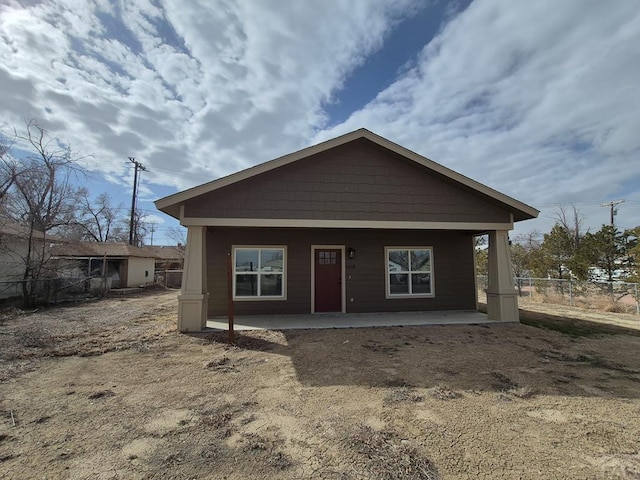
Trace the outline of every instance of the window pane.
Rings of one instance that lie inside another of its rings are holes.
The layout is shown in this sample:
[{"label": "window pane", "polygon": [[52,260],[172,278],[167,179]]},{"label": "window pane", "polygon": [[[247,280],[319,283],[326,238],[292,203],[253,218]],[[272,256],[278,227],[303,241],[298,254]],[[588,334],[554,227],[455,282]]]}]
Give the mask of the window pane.
[{"label": "window pane", "polygon": [[411,271],[430,271],[430,250],[411,250]]},{"label": "window pane", "polygon": [[409,294],[408,274],[389,274],[389,282],[390,294]]},{"label": "window pane", "polygon": [[270,274],[264,275],[263,273],[260,277],[261,296],[282,296],[282,274]]},{"label": "window pane", "polygon": [[419,274],[412,274],[412,294],[431,294],[431,277],[430,273],[421,273]]},{"label": "window pane", "polygon": [[257,271],[258,267],[258,249],[236,249],[236,272],[251,271]]},{"label": "window pane", "polygon": [[409,271],[408,250],[388,250],[388,256],[389,270],[390,272],[399,271]]},{"label": "window pane", "polygon": [[258,275],[252,274],[240,274],[236,276],[236,296],[257,296],[258,294],[257,285]]},{"label": "window pane", "polygon": [[261,249],[261,272],[283,272],[283,249]]}]

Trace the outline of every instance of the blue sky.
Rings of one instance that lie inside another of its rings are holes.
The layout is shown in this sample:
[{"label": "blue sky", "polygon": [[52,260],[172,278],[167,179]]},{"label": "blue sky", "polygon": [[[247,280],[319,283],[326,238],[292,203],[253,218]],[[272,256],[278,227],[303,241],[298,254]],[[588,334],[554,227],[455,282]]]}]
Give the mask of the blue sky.
[{"label": "blue sky", "polygon": [[557,205],[575,204],[584,216],[584,228],[597,229],[610,218],[603,202],[624,199],[615,222],[623,228],[640,225],[640,4],[635,0],[579,0],[515,2],[509,0],[443,1],[389,0],[333,0],[193,1],[167,0],[114,2],[105,0],[29,1],[8,0],[0,4],[0,125],[18,126],[25,117],[33,117],[87,158],[86,165],[93,173],[86,186],[96,195],[107,190],[127,209],[131,197],[132,169],[126,157],[133,156],[150,170],[142,175],[140,205],[157,224],[154,244],[168,243],[165,233],[177,223],[154,209],[155,199],[262,162],[346,132],[363,127],[541,210],[540,219],[518,224],[515,234],[550,230]]}]

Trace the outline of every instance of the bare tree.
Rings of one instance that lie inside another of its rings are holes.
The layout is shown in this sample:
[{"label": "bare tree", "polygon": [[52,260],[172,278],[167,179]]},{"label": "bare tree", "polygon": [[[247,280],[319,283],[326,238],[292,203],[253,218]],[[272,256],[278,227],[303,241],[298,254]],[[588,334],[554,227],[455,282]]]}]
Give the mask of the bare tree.
[{"label": "bare tree", "polygon": [[[63,236],[68,239],[93,242],[121,242],[128,243],[129,236],[130,220],[128,213],[122,204],[115,205],[111,196],[107,193],[102,193],[92,200],[87,189],[82,188],[78,190],[76,212],[75,218],[65,227]],[[142,246],[145,237],[149,232],[149,227],[146,221],[147,215],[136,208],[134,216],[134,245]]]},{"label": "bare tree", "polygon": [[0,137],[0,210],[2,207],[6,196],[13,185],[20,169],[18,162],[13,157],[10,152],[14,142],[1,134]]},{"label": "bare tree", "polygon": [[15,193],[10,200],[10,212],[13,217],[41,232],[48,232],[68,222],[75,210],[77,189],[71,183],[71,176],[82,171],[77,162],[79,158],[75,156],[69,147],[53,137],[33,120],[26,121],[26,134],[16,133],[16,140],[30,150],[30,154],[22,159],[23,168],[14,178]]},{"label": "bare tree", "polygon": [[[51,135],[34,120],[27,120],[24,134],[15,131],[15,143],[30,153],[18,161],[10,157],[15,165],[20,165],[5,193],[5,213],[24,228],[26,233],[25,246],[21,255],[23,266],[22,284],[23,298],[26,305],[34,305],[38,281],[47,275],[49,255],[47,245],[47,236],[58,228],[69,223],[74,217],[77,191],[71,182],[71,176],[82,171],[78,164],[79,157],[74,155],[70,147]],[[3,157],[10,155],[10,150],[6,150]]]},{"label": "bare tree", "polygon": [[78,193],[77,219],[74,225],[79,232],[80,239],[85,240],[98,242],[123,241],[122,233],[118,226],[123,220],[122,216],[118,213],[122,210],[122,205],[114,206],[111,197],[106,193],[100,194],[95,200],[91,200],[87,189],[81,188]]},{"label": "bare tree", "polygon": [[186,233],[184,228],[176,227],[170,227],[167,231],[166,236],[170,239],[176,243],[176,245],[180,245],[185,246],[186,244]]},{"label": "bare tree", "polygon": [[[142,211],[136,208],[134,212],[134,219],[133,228],[134,232],[133,237],[133,245],[140,247],[144,245],[144,239],[149,233],[149,224],[146,220],[148,215]],[[127,222],[127,229],[128,227],[128,219]]]},{"label": "bare tree", "polygon": [[584,220],[584,215],[581,214],[579,210],[575,205],[572,204],[569,206],[558,205],[556,208],[554,218],[559,225],[567,232],[571,239],[572,247],[574,251],[579,248],[581,240],[585,234],[582,231],[582,227]]}]

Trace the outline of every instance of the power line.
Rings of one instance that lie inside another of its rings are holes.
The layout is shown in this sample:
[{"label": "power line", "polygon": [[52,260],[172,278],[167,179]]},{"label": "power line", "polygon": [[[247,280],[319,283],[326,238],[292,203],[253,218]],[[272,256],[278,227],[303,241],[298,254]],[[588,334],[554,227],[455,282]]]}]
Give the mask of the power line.
[{"label": "power line", "polygon": [[[172,176],[180,178],[190,177],[193,178],[202,179],[203,175],[200,173],[194,172],[180,171],[163,168],[154,167],[154,172],[161,172],[168,173],[172,174]],[[216,178],[218,177],[213,177],[212,180]]]}]

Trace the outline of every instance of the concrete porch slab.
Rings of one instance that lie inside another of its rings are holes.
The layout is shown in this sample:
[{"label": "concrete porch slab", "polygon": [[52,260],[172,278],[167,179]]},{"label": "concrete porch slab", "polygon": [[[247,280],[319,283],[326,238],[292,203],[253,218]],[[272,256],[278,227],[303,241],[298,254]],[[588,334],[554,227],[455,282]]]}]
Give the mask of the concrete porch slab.
[{"label": "concrete porch slab", "polygon": [[[393,312],[349,314],[335,313],[330,314],[270,315],[264,315],[236,316],[234,320],[234,330],[273,330],[306,329],[351,328],[402,326],[469,324],[505,323],[489,320],[486,314],[475,311],[435,311],[433,312]],[[223,330],[228,330],[228,322],[226,317],[215,317],[207,320],[207,328]]]}]

